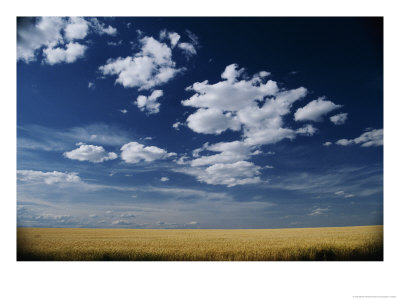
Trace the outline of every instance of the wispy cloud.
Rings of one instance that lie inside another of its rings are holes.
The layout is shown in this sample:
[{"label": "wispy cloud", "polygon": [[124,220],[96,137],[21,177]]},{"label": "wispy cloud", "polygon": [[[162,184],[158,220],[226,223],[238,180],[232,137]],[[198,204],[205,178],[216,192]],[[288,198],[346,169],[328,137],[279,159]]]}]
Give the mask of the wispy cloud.
[{"label": "wispy cloud", "polygon": [[362,148],[363,147],[382,146],[383,146],[383,129],[373,129],[375,130],[368,131],[364,133],[360,136],[358,138],[350,139],[341,139],[337,141],[336,140],[336,145],[347,146],[355,144],[360,144]]},{"label": "wispy cloud", "polygon": [[118,127],[109,125],[103,123],[93,124],[82,127],[74,127],[63,129],[58,129],[37,125],[32,125],[18,126],[18,149],[34,149],[48,151],[64,151],[69,149],[78,142],[90,143],[94,143],[107,146],[120,146],[132,140],[132,136],[125,130]]},{"label": "wispy cloud", "polygon": [[312,210],[309,214],[311,216],[320,216],[327,215],[327,213],[331,210],[328,208],[316,208]]}]

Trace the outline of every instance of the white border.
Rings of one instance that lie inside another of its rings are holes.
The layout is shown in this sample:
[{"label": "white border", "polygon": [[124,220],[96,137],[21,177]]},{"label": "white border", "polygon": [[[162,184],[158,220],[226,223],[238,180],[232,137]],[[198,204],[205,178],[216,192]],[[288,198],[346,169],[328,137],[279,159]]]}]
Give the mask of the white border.
[{"label": "white border", "polygon": [[[399,245],[397,235],[399,206],[396,191],[398,163],[396,152],[398,95],[399,43],[397,38],[399,25],[398,10],[395,5],[376,1],[276,1],[272,2],[247,0],[243,1],[164,1],[102,1],[85,2],[76,0],[63,2],[19,0],[2,6],[1,31],[1,46],[2,70],[1,74],[2,98],[1,120],[2,160],[1,183],[6,192],[2,198],[1,238],[1,299],[214,299],[351,299],[355,296],[399,296],[398,279]],[[134,16],[316,16],[384,16],[385,32],[385,144],[385,184],[384,189],[385,261],[368,263],[358,262],[341,263],[329,262],[321,263],[317,262],[215,263],[142,263],[138,262],[124,263],[111,262],[107,263],[39,263],[15,262],[15,156],[16,92],[15,47],[16,39],[15,16],[37,16],[35,15]]]}]

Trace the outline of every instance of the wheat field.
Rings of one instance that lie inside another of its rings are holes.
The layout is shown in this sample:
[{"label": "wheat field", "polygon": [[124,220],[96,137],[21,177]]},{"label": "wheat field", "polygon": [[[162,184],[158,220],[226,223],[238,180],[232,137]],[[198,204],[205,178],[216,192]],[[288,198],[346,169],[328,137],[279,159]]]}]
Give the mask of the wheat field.
[{"label": "wheat field", "polygon": [[161,230],[157,229],[92,229],[70,228],[17,228],[17,261],[103,261],[107,260],[116,261],[285,261],[344,260],[379,261],[383,260],[383,226],[359,226],[352,227],[308,228],[284,229],[205,230],[189,229],[178,230],[170,229]]}]

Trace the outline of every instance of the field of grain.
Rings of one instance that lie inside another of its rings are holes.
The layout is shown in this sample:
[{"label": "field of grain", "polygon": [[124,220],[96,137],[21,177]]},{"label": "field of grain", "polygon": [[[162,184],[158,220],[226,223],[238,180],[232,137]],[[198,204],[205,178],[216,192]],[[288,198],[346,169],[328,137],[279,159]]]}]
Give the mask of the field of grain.
[{"label": "field of grain", "polygon": [[375,260],[379,261],[383,260],[383,226],[361,226],[353,227],[282,229],[217,230],[176,230],[168,229],[164,230],[152,229],[83,229],[61,228],[17,228],[17,260],[22,261],[42,260],[47,261],[103,261],[107,260],[124,261],[298,261],[331,260]]}]

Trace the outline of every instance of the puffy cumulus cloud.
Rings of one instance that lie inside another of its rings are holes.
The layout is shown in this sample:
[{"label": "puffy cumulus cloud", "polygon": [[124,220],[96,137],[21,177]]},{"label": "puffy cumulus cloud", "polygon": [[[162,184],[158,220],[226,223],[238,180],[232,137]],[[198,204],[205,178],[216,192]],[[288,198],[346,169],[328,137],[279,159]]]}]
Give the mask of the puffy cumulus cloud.
[{"label": "puffy cumulus cloud", "polygon": [[169,178],[167,177],[162,177],[161,176],[160,181],[163,182],[169,181]]},{"label": "puffy cumulus cloud", "polygon": [[82,182],[79,176],[75,173],[62,172],[56,171],[50,172],[46,172],[30,170],[17,170],[17,174],[18,180],[30,183],[39,183],[52,184],[75,183],[80,183]]},{"label": "puffy cumulus cloud", "polygon": [[219,134],[224,131],[228,129],[235,131],[241,130],[241,124],[237,117],[232,115],[232,113],[228,112],[224,113],[222,110],[213,108],[205,109],[201,108],[192,114],[187,118],[188,127],[195,132],[200,133]]},{"label": "puffy cumulus cloud", "polygon": [[194,132],[209,134],[219,134],[229,129],[235,131],[242,131],[244,141],[247,145],[252,146],[275,143],[285,138],[292,139],[298,134],[313,134],[311,126],[297,131],[290,128],[285,128],[283,122],[283,116],[289,113],[292,105],[296,101],[306,96],[307,90],[302,87],[296,89],[280,91],[275,81],[264,79],[271,74],[266,71],[261,71],[255,74],[249,80],[244,77],[244,69],[239,69],[235,63],[227,66],[221,76],[224,80],[210,85],[207,80],[202,82],[197,82],[187,88],[188,91],[192,91],[196,93],[188,99],[182,101],[182,105],[198,108],[195,112],[188,116],[187,124]]},{"label": "puffy cumulus cloud", "polygon": [[364,133],[359,137],[354,139],[341,139],[336,142],[337,145],[346,146],[354,144],[361,144],[362,147],[381,146],[383,145],[383,129],[373,129],[375,130],[368,131]]},{"label": "puffy cumulus cloud", "polygon": [[78,17],[71,17],[67,23],[67,24],[64,30],[65,32],[65,38],[70,41],[74,40],[75,39],[84,39],[88,33],[89,27],[89,22],[87,22],[84,18]]},{"label": "puffy cumulus cloud", "polygon": [[324,96],[310,102],[305,106],[301,108],[297,109],[294,115],[294,119],[297,121],[313,121],[318,122],[322,121],[322,117],[332,111],[343,106],[337,105],[330,101],[325,100]]},{"label": "puffy cumulus cloud", "polygon": [[[293,139],[298,135],[312,136],[317,129],[309,124],[297,129],[285,127],[284,116],[290,113],[293,103],[307,96],[307,91],[304,87],[288,90],[280,90],[276,82],[268,79],[270,73],[264,70],[256,73],[252,76],[245,75],[245,68],[239,68],[237,64],[232,64],[227,66],[221,75],[222,81],[212,84],[207,81],[197,82],[190,86],[185,90],[196,92],[190,98],[182,101],[182,105],[198,108],[187,117],[186,124],[193,132],[217,135],[227,130],[241,132],[241,140],[229,142],[222,142],[211,145],[207,143],[200,148],[194,150],[192,159],[185,157],[179,160],[179,165],[191,165],[176,170],[196,177],[198,181],[210,184],[218,184],[230,186],[258,183],[262,181],[260,177],[262,169],[270,169],[270,166],[260,167],[249,161],[250,157],[262,153],[258,148],[263,145],[276,143],[284,139]],[[203,155],[206,150],[208,155]]]},{"label": "puffy cumulus cloud", "polygon": [[109,34],[114,35],[117,33],[116,29],[110,26],[107,27],[95,18],[69,17],[71,18],[55,17],[45,17],[35,18],[19,17],[17,24],[17,60],[23,61],[27,63],[37,60],[41,52],[44,57],[43,62],[49,64],[64,63],[71,63],[84,56],[87,46],[76,42],[76,40],[83,40],[91,32],[99,34]]},{"label": "puffy cumulus cloud", "polygon": [[159,112],[160,103],[156,100],[159,98],[164,95],[162,90],[154,90],[150,96],[139,95],[134,103],[141,111],[145,111],[149,114],[155,114]]},{"label": "puffy cumulus cloud", "polygon": [[65,26],[65,21],[59,17],[44,17],[40,18],[18,18],[17,23],[17,59],[28,63],[36,60],[36,55],[40,48],[44,47],[55,46],[62,40],[62,35],[61,31]]},{"label": "puffy cumulus cloud", "polygon": [[248,81],[244,80],[238,81],[238,76],[243,72],[240,70],[236,70],[238,66],[235,64],[227,66],[221,77],[226,80],[221,81],[215,84],[209,84],[207,80],[202,82],[197,82],[185,89],[188,91],[195,91],[194,95],[188,99],[182,101],[182,105],[198,108],[213,108],[225,111],[237,111],[249,106],[257,105],[256,100],[262,101],[265,96],[269,96],[274,95],[278,92],[278,88],[276,82],[270,80],[264,84],[255,84],[250,80]]},{"label": "puffy cumulus cloud", "polygon": [[261,182],[261,180],[259,176],[261,167],[255,165],[254,163],[246,161],[238,161],[234,163],[220,163],[214,164],[206,168],[196,168],[183,170],[183,172],[191,173],[196,176],[198,181],[203,182],[214,185],[225,185],[231,187],[238,185],[253,184]]},{"label": "puffy cumulus cloud", "polygon": [[[262,181],[259,176],[262,168],[251,162],[245,161],[253,155],[262,153],[258,150],[254,151],[253,147],[247,145],[241,141],[234,141],[232,142],[222,142],[210,145],[206,142],[201,148],[195,149],[192,153],[193,159],[191,160],[185,157],[186,161],[181,161],[179,165],[190,165],[190,167],[186,167],[175,169],[174,171],[191,175],[196,177],[198,181],[207,183],[207,184],[232,186],[258,183]],[[212,152],[218,152],[216,154],[205,156],[200,155],[203,151]]]},{"label": "puffy cumulus cloud", "polygon": [[306,96],[307,92],[306,88],[300,87],[300,88],[284,91],[277,92],[274,98],[267,99],[263,106],[254,105],[243,108],[238,112],[238,116],[244,125],[244,132],[245,142],[250,145],[255,145],[272,144],[280,141],[284,139],[294,139],[297,133],[303,134],[302,130],[298,131],[284,127],[283,116],[287,115],[290,111],[292,104],[296,101]]},{"label": "puffy cumulus cloud", "polygon": [[347,119],[348,115],[347,113],[341,113],[330,117],[330,121],[336,125],[341,125],[345,123]]},{"label": "puffy cumulus cloud", "polygon": [[325,146],[331,146],[332,144],[332,142],[328,142],[330,141],[326,142],[322,145]]},{"label": "puffy cumulus cloud", "polygon": [[184,53],[187,58],[191,57],[192,56],[197,54],[197,52],[194,46],[190,43],[189,43],[183,42],[185,43],[179,43],[178,46]]},{"label": "puffy cumulus cloud", "polygon": [[160,159],[164,159],[168,157],[176,155],[175,153],[169,153],[165,150],[154,146],[145,146],[136,142],[131,142],[126,144],[121,147],[121,157],[125,162],[134,164],[142,161],[149,162]]},{"label": "puffy cumulus cloud", "polygon": [[73,160],[86,161],[97,163],[104,162],[104,161],[116,159],[118,156],[117,154],[113,152],[108,152],[108,154],[102,146],[88,145],[84,144],[80,144],[80,147],[71,151],[67,152],[66,151],[63,155],[68,158]]},{"label": "puffy cumulus cloud", "polygon": [[295,138],[295,133],[292,129],[284,128],[261,128],[259,129],[246,131],[247,136],[245,140],[246,144],[252,145],[273,144],[278,142],[284,139],[289,139],[291,140]]},{"label": "puffy cumulus cloud", "polygon": [[141,50],[134,55],[123,58],[109,59],[105,65],[99,67],[100,72],[104,75],[116,75],[117,77],[116,82],[127,88],[128,87],[136,87],[140,90],[147,90],[163,84],[167,82],[184,69],[176,68],[176,64],[172,59],[172,52],[170,47],[152,37],[147,36],[140,39]]},{"label": "puffy cumulus cloud", "polygon": [[[211,165],[219,163],[234,163],[239,161],[243,161],[249,158],[253,154],[249,146],[240,141],[234,141],[232,142],[221,142],[216,144],[210,145],[206,144],[201,148],[197,149],[193,151],[193,156],[198,158],[193,159],[190,163],[193,166],[200,166]],[[219,152],[218,154],[206,156],[199,156],[200,152],[205,150],[215,152]]]},{"label": "puffy cumulus cloud", "polygon": [[70,63],[74,62],[79,58],[83,57],[86,50],[87,46],[77,43],[69,42],[64,49],[59,47],[55,48],[49,48],[42,50],[45,57],[45,62],[50,65],[61,63]]}]

